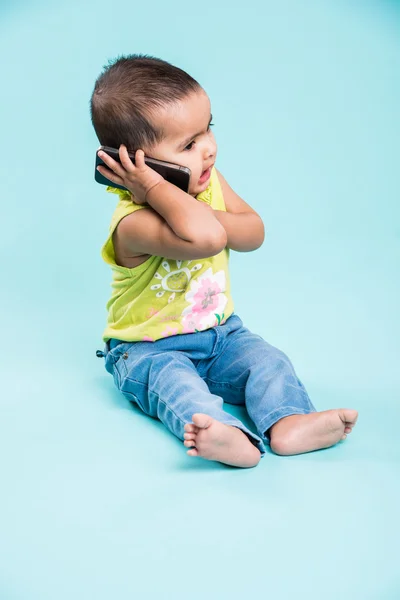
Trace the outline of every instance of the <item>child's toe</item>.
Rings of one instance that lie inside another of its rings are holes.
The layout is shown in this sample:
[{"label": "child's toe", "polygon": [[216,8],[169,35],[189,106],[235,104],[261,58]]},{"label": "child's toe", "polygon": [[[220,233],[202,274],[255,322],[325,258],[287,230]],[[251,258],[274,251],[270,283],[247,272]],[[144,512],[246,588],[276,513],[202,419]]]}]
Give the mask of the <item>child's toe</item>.
[{"label": "child's toe", "polygon": [[192,450],[188,450],[187,453],[190,456],[198,456],[198,451],[195,449],[190,449]]},{"label": "child's toe", "polygon": [[191,440],[185,440],[184,443],[185,446],[190,448],[194,446],[195,446],[195,440],[193,439],[189,439]]},{"label": "child's toe", "polygon": [[193,424],[186,424],[184,427],[184,431],[188,433],[192,433],[196,434],[198,432],[199,428]]}]

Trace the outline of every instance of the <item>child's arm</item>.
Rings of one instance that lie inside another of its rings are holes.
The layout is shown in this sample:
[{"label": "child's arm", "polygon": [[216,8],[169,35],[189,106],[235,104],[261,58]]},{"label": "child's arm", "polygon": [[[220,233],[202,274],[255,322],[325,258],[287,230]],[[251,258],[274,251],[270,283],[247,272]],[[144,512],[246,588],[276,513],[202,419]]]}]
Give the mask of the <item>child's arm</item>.
[{"label": "child's arm", "polygon": [[168,182],[163,182],[149,191],[146,196],[146,201],[150,208],[138,211],[122,219],[117,228],[118,241],[127,255],[137,255],[144,254],[160,256],[167,258],[186,260],[210,257],[219,253],[227,246],[227,235],[223,227],[216,217],[216,213],[208,205],[201,203],[175,186]]},{"label": "child's arm", "polygon": [[222,189],[227,212],[217,210],[213,212],[225,229],[227,236],[227,245],[230,249],[242,252],[252,251],[260,247],[264,240],[265,232],[263,222],[260,216],[241,198],[236,194],[219,171],[217,170],[218,176]]},{"label": "child's arm", "polygon": [[226,245],[226,235],[223,226],[219,223],[215,213],[208,205],[200,202],[191,196],[167,181],[164,182],[150,190],[146,197],[147,202],[167,223],[175,235],[184,241],[199,245],[219,245],[225,241]]}]

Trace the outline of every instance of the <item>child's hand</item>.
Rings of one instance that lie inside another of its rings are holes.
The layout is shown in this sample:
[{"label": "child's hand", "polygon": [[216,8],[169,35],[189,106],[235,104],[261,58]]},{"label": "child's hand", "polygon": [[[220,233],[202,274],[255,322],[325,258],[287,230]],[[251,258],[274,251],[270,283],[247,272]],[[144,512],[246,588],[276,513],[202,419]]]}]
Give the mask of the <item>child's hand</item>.
[{"label": "child's hand", "polygon": [[146,201],[146,194],[155,186],[165,181],[161,175],[146,165],[144,159],[144,152],[138,149],[135,154],[135,166],[132,162],[129,156],[125,145],[121,145],[119,149],[119,155],[121,160],[121,164],[117,162],[107,154],[101,151],[97,152],[99,156],[109,168],[102,166],[97,167],[100,173],[112,182],[126,187],[133,195],[135,204],[144,204]]}]

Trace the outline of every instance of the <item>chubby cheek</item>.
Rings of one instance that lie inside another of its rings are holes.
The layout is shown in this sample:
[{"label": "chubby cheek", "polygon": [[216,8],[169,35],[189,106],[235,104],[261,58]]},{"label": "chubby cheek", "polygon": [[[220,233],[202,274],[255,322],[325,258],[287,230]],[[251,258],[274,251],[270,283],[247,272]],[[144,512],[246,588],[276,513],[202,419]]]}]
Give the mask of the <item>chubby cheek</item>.
[{"label": "chubby cheek", "polygon": [[202,162],[200,161],[187,161],[187,162],[186,166],[190,169],[191,173],[191,181],[196,182],[197,182],[201,175],[200,171],[202,167]]},{"label": "chubby cheek", "polygon": [[194,192],[198,190],[200,186],[199,186],[198,182],[201,176],[201,166],[192,166],[188,165],[188,167],[191,171],[190,184],[189,183],[190,191]]},{"label": "chubby cheek", "polygon": [[193,187],[199,187],[198,184],[198,182],[201,176],[201,172],[200,174],[198,167],[197,169],[192,169],[191,171],[190,186]]},{"label": "chubby cheek", "polygon": [[196,183],[196,181],[193,181],[192,178],[191,178],[189,186],[189,190],[188,193],[192,195],[196,195],[200,192],[199,187]]}]

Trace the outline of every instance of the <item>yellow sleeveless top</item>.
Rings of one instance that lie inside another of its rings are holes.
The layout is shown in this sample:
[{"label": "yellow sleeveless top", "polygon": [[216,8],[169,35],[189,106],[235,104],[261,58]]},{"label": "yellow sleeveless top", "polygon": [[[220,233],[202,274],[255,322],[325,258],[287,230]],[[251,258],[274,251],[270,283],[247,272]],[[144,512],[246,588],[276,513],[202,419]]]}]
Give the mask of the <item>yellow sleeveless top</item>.
[{"label": "yellow sleeveless top", "polygon": [[[149,257],[145,262],[133,268],[122,267],[116,264],[112,235],[121,219],[137,210],[144,209],[149,205],[139,205],[133,203],[129,192],[108,186],[106,191],[118,194],[120,198],[112,218],[108,237],[101,251],[102,258],[112,268],[112,294],[107,304],[108,315],[107,324],[103,334],[104,341],[114,338],[129,342],[142,341],[152,342],[168,336],[199,332],[223,323],[234,311],[230,290],[230,284],[228,267],[229,249],[225,248],[218,255],[208,258],[196,260],[177,260],[154,256]],[[197,196],[197,200],[208,203],[213,209],[226,211],[223,195],[217,172],[213,167],[209,187]]]}]

